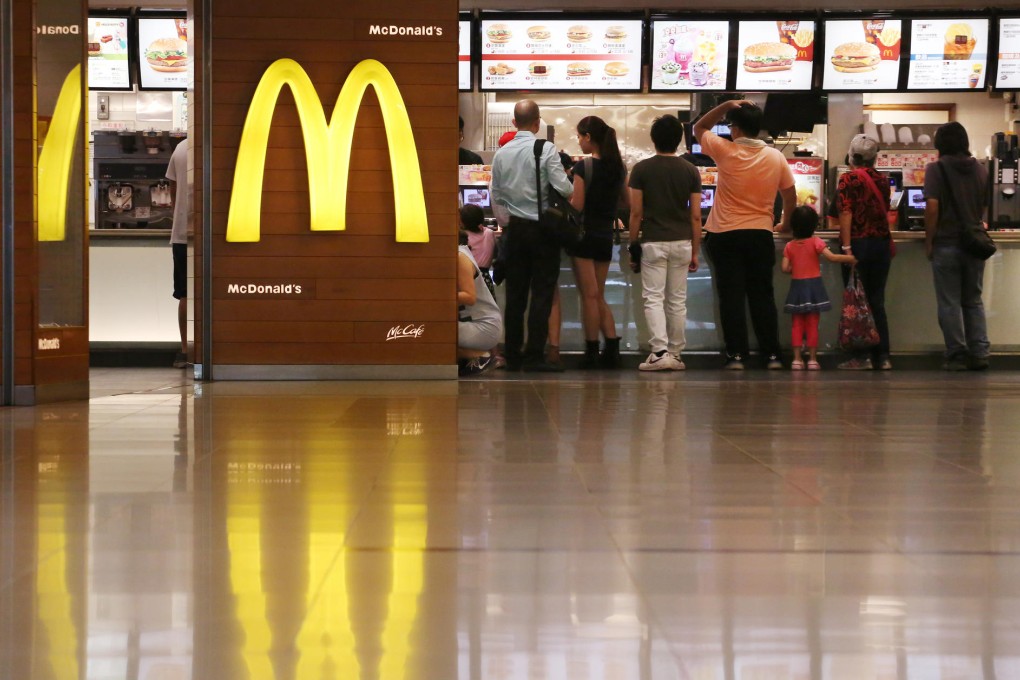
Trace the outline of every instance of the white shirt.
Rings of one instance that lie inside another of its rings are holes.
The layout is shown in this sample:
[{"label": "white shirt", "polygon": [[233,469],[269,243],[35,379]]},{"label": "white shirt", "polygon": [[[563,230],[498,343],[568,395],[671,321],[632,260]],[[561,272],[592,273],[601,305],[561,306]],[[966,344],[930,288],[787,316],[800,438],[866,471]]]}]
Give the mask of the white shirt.
[{"label": "white shirt", "polygon": [[172,154],[165,176],[172,181],[176,182],[176,192],[172,227],[170,240],[170,244],[186,244],[188,240],[188,222],[190,202],[190,193],[188,185],[188,141],[186,137],[177,145]]}]

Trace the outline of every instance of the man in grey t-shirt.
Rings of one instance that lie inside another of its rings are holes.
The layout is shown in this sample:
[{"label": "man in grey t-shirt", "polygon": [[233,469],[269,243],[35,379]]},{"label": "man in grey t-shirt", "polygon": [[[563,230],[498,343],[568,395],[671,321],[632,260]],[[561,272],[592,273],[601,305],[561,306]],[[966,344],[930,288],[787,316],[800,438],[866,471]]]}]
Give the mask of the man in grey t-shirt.
[{"label": "man in grey t-shirt", "polygon": [[691,163],[676,156],[676,152],[683,138],[683,126],[675,116],[666,115],[656,119],[651,129],[651,136],[657,155],[636,163],[629,179],[631,212],[629,227],[632,254],[639,248],[645,316],[649,328],[651,353],[638,369],[647,371],[666,370],[683,370],[685,366],[680,356],[685,344],[687,273],[698,270],[698,255],[701,239],[701,183],[699,171]]}]

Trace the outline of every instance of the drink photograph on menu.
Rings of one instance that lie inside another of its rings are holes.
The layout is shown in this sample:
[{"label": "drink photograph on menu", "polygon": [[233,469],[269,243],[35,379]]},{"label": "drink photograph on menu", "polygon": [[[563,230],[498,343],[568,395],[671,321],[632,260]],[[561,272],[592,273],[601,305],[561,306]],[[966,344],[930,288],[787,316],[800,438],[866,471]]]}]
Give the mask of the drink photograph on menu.
[{"label": "drink photograph on menu", "polygon": [[602,90],[639,91],[641,86],[642,21],[638,19],[580,20],[535,19],[484,19],[481,23],[482,65],[481,90],[510,90],[591,91]]},{"label": "drink photograph on menu", "polygon": [[466,91],[472,89],[471,76],[471,22],[461,20],[459,24],[459,90]]},{"label": "drink photograph on menu", "polygon": [[736,89],[741,90],[759,91],[782,90],[809,90],[812,86],[815,28],[815,21],[791,20],[772,21],[740,21],[738,25],[738,45],[737,58],[741,65],[737,68]]},{"label": "drink photograph on menu", "polygon": [[128,50],[128,17],[89,17],[87,23],[88,79],[90,89],[131,89],[131,81]]},{"label": "drink photograph on menu", "polygon": [[973,17],[962,19],[916,19],[911,22],[910,56],[907,89],[928,90],[957,90],[976,89],[984,87],[987,64],[989,29],[989,19]]},{"label": "drink photograph on menu", "polygon": [[138,22],[138,37],[140,89],[187,89],[189,64],[187,40],[187,18],[177,18],[139,17]]},{"label": "drink photograph on menu", "polygon": [[652,46],[651,91],[725,90],[727,82],[727,66],[730,25],[728,21],[657,20],[652,23],[653,42]]},{"label": "drink photograph on menu", "polygon": [[1020,18],[1004,18],[999,18],[998,67],[994,87],[1001,89],[1015,89],[1020,88]]},{"label": "drink photograph on menu", "polygon": [[880,18],[825,21],[825,45],[823,67],[823,90],[848,90],[859,91],[894,90],[898,88],[902,21]]}]

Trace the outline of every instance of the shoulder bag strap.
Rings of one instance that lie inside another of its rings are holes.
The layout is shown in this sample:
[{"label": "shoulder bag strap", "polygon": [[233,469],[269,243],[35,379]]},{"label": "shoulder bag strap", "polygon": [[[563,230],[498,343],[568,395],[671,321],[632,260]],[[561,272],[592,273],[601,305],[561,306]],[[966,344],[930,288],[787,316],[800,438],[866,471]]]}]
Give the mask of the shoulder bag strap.
[{"label": "shoulder bag strap", "polygon": [[878,199],[879,205],[883,207],[883,211],[888,211],[888,205],[884,197],[873,179],[866,170],[859,168],[855,170],[855,174],[867,185],[875,197]]},{"label": "shoulder bag strap", "polygon": [[537,192],[538,196],[537,201],[537,214],[540,222],[543,211],[542,193],[540,169],[542,153],[546,140],[542,139],[536,139],[534,145],[534,150],[536,182]]},{"label": "shoulder bag strap", "polygon": [[948,198],[948,203],[956,215],[957,219],[965,223],[969,219],[964,216],[956,200],[955,195],[950,182],[948,173],[946,172],[941,160],[936,163],[942,178],[942,184],[945,189],[945,193]]}]

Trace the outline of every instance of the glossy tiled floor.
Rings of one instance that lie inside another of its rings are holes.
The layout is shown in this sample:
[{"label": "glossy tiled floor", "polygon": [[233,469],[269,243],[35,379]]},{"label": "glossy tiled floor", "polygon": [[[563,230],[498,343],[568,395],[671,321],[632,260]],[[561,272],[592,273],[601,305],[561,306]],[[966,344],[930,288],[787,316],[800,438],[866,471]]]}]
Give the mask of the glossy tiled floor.
[{"label": "glossy tiled floor", "polygon": [[685,375],[566,376],[535,381],[498,379],[443,383],[315,383],[191,385],[175,371],[94,372],[91,402],[0,411],[3,458],[0,497],[0,678],[16,680],[328,680],[562,680],[1020,679],[1020,374],[956,375],[912,372],[872,375],[691,372]]}]

